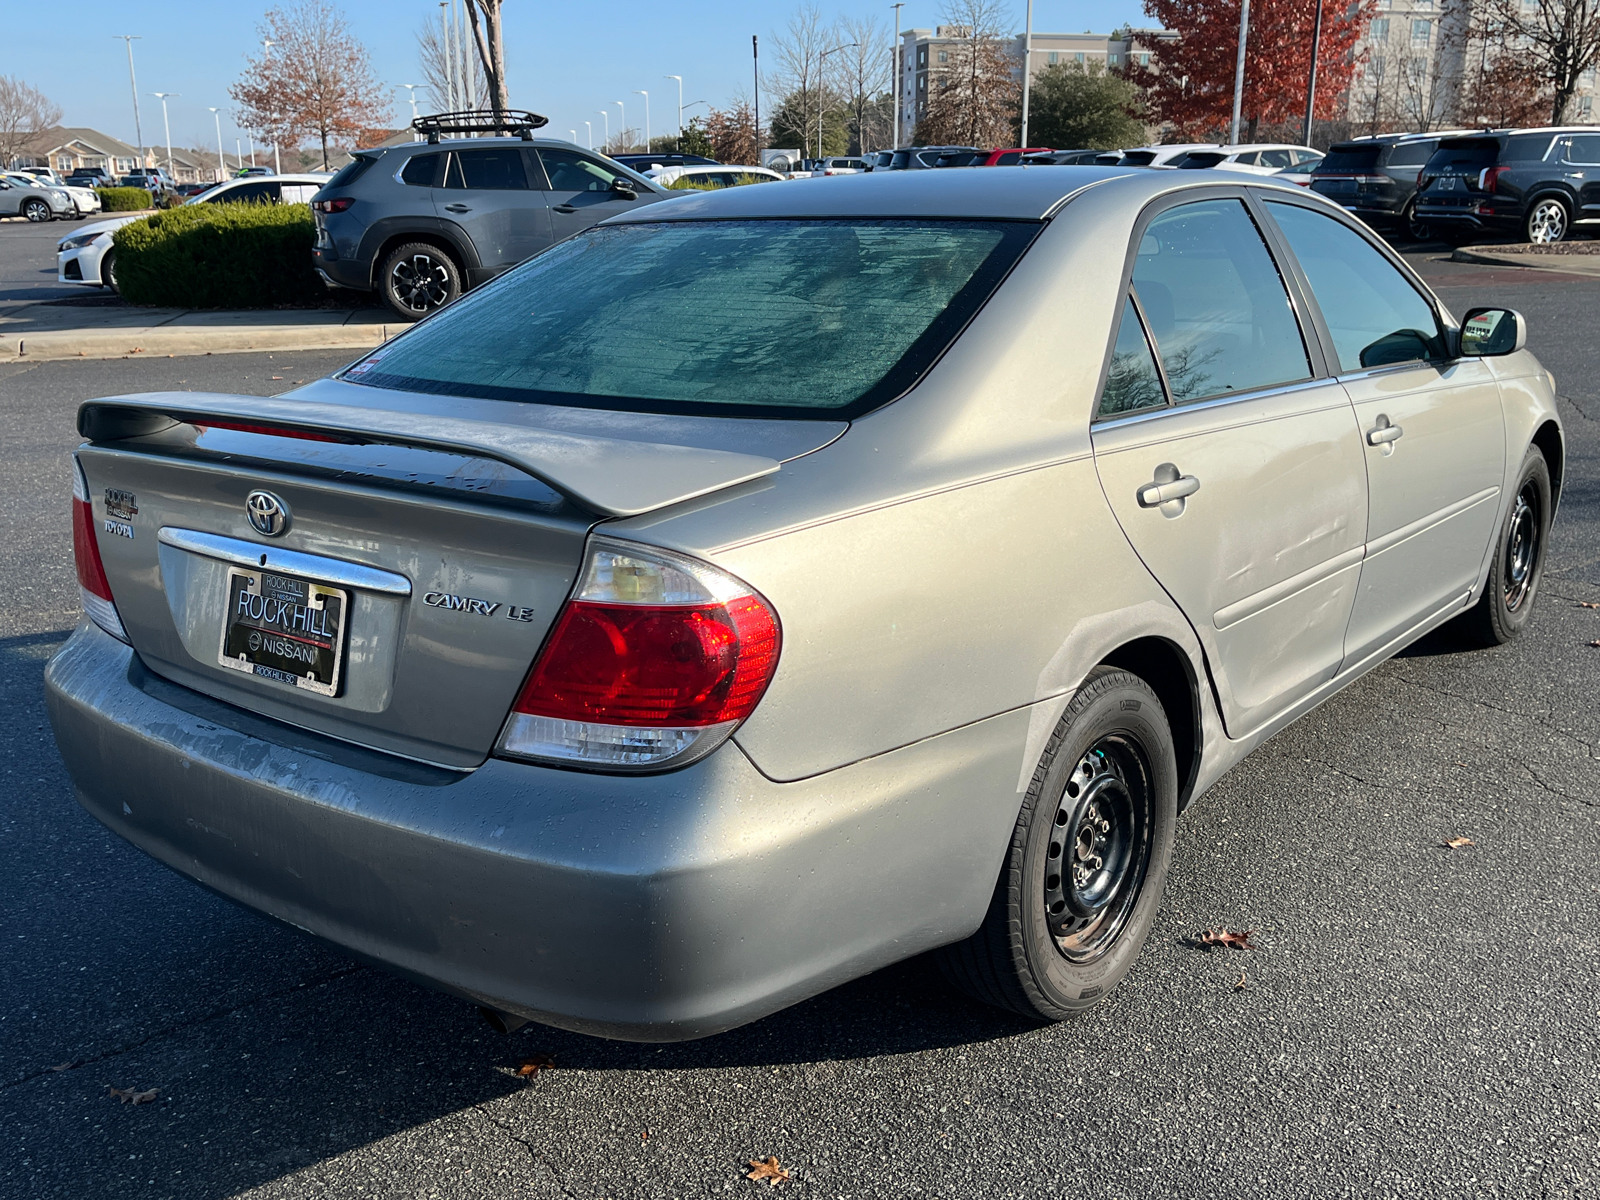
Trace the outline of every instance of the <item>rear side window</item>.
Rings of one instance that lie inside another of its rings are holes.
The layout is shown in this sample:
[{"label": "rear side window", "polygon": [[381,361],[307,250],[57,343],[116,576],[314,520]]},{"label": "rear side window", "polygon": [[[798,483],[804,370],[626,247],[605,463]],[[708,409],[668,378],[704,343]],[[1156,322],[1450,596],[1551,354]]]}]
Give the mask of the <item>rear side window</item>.
[{"label": "rear side window", "polygon": [[1433,309],[1396,268],[1360,235],[1332,218],[1295,205],[1269,201],[1269,208],[1305,273],[1334,342],[1341,372],[1406,362],[1444,359],[1446,350]]},{"label": "rear side window", "polygon": [[1317,169],[1320,172],[1340,174],[1349,173],[1360,173],[1371,170],[1377,165],[1380,147],[1375,145],[1358,148],[1332,147]]},{"label": "rear side window", "polygon": [[328,188],[334,188],[350,185],[364,173],[375,160],[374,156],[358,155],[337,172],[333,176],[324,186]]},{"label": "rear side window", "polygon": [[252,183],[229,189],[214,197],[217,203],[241,203],[274,204],[280,201],[280,184],[274,183]]},{"label": "rear side window", "polygon": [[521,150],[516,146],[456,151],[451,153],[444,184],[445,188],[479,190],[526,190],[528,185]]},{"label": "rear side window", "polygon": [[1552,134],[1540,134],[1528,136],[1514,136],[1507,139],[1501,158],[1505,162],[1537,162],[1545,159],[1552,142]]},{"label": "rear side window", "polygon": [[1500,142],[1495,138],[1462,138],[1443,141],[1428,161],[1426,169],[1429,174],[1436,174],[1446,171],[1475,171],[1496,164],[1500,157]]},{"label": "rear side window", "polygon": [[443,154],[435,153],[414,156],[406,164],[401,172],[401,179],[405,184],[417,186],[435,186]]},{"label": "rear side window", "polygon": [[1165,405],[1166,401],[1158,369],[1132,297],[1126,300],[1100,405],[1100,416],[1109,417]]},{"label": "rear side window", "polygon": [[1182,204],[1155,217],[1144,232],[1132,279],[1176,403],[1308,379],[1310,366],[1287,292],[1266,245],[1242,202],[1234,198]]},{"label": "rear side window", "polygon": [[[592,228],[467,295],[352,369],[351,381],[404,390],[615,409],[805,417],[820,411],[853,415],[894,398],[918,380],[984,301],[1038,230],[1034,223],[973,221],[775,220],[632,223]],[[827,363],[824,371],[795,370],[796,363]]]}]

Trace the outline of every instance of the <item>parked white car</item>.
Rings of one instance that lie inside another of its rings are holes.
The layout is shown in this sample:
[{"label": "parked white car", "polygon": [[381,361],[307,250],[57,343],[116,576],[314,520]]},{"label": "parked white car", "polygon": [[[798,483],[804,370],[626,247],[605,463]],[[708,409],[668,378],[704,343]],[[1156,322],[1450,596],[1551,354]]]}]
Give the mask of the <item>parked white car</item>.
[{"label": "parked white car", "polygon": [[[1101,160],[1109,164],[1132,166],[1167,167],[1173,165],[1174,161],[1191,153],[1201,151],[1214,151],[1223,148],[1217,143],[1197,143],[1192,144],[1157,145],[1137,147],[1109,153]],[[1118,158],[1112,159],[1111,154],[1120,154]]]},{"label": "parked white car", "polygon": [[647,178],[669,188],[682,179],[688,179],[699,185],[721,188],[754,181],[760,182],[781,181],[785,176],[764,167],[713,164],[710,165],[669,166],[644,172]]},{"label": "parked white car", "polygon": [[[115,230],[132,221],[142,219],[145,214],[131,214],[107,219],[86,227],[58,242],[58,282],[116,288],[113,237]],[[259,203],[306,203],[330,178],[325,174],[287,174],[273,177],[245,177],[226,181],[189,199],[187,203],[248,202]]]},{"label": "parked white car", "polygon": [[74,219],[80,215],[72,198],[65,189],[20,171],[0,173],[0,215],[20,215],[32,222],[43,222],[58,218]]},{"label": "parked white car", "polygon": [[1284,144],[1239,144],[1196,150],[1170,161],[1168,165],[1182,169],[1197,169],[1220,168],[1264,175],[1273,175],[1285,169],[1305,163],[1316,163],[1325,157],[1324,153],[1307,147]]},{"label": "parked white car", "polygon": [[860,157],[830,157],[820,161],[812,175],[830,176],[862,173],[868,169],[867,159]]}]

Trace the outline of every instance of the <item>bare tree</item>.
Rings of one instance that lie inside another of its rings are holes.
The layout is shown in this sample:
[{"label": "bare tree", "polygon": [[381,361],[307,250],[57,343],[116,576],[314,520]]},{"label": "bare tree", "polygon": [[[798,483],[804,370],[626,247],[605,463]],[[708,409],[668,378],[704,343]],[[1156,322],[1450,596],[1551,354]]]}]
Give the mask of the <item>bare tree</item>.
[{"label": "bare tree", "polygon": [[240,125],[277,146],[295,146],[307,135],[319,139],[324,170],[328,168],[330,143],[353,142],[389,121],[390,101],[373,76],[366,47],[351,33],[343,15],[327,0],[297,0],[292,6],[267,11],[258,32],[273,43],[272,52],[250,60],[243,76],[228,90],[240,107],[236,115]]},{"label": "bare tree", "polygon": [[1530,6],[1522,0],[1484,0],[1474,13],[1472,37],[1490,48],[1481,61],[1504,55],[1518,56],[1549,101],[1547,111],[1552,124],[1565,124],[1581,77],[1600,62],[1600,0],[1549,0]]},{"label": "bare tree", "polygon": [[945,9],[947,21],[960,31],[950,50],[950,62],[930,84],[927,111],[916,135],[916,139],[969,145],[980,148],[1012,144],[1020,101],[1020,83],[1014,72],[1018,63],[1006,43],[1003,23],[1009,19],[1008,10],[996,0],[949,0]]},{"label": "bare tree", "polygon": [[[445,13],[441,10],[425,22],[418,34],[418,61],[430,99],[430,111],[444,111],[450,107],[452,69],[449,61],[455,57],[459,63],[462,56],[456,51],[454,31],[447,31]],[[461,107],[476,109],[488,108],[490,104],[488,80],[485,73],[474,71],[472,75],[472,94],[466,98]],[[461,86],[458,80],[455,90],[459,91]],[[453,73],[459,76],[459,69]]]},{"label": "bare tree", "polygon": [[467,8],[493,108],[497,114],[503,113],[510,107],[505,71],[505,60],[502,21],[502,0],[467,0]]},{"label": "bare tree", "polygon": [[877,148],[890,138],[889,121],[883,121],[884,106],[881,101],[891,82],[893,52],[885,24],[875,17],[860,18],[844,17],[837,26],[840,44],[855,43],[835,55],[838,65],[834,72],[834,84],[847,100],[851,138],[850,153],[859,154]]},{"label": "bare tree", "polygon": [[824,54],[833,44],[834,29],[824,24],[820,13],[814,4],[805,4],[792,15],[785,31],[774,37],[774,53],[778,66],[775,79],[764,84],[769,91],[784,96],[798,132],[802,135],[801,149],[814,144],[825,101]]},{"label": "bare tree", "polygon": [[1428,132],[1447,124],[1447,88],[1443,73],[1426,56],[1418,55],[1405,60],[1395,73],[1394,88],[1398,116],[1408,129],[1417,132]]},{"label": "bare tree", "polygon": [[30,147],[38,135],[59,124],[62,116],[61,108],[36,89],[19,78],[0,75],[0,164],[8,165]]}]

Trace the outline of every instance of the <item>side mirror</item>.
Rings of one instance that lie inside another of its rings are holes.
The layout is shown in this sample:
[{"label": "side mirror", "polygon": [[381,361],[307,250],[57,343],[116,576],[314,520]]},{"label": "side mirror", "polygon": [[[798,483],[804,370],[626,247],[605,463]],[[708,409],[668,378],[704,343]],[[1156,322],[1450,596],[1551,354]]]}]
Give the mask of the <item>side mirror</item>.
[{"label": "side mirror", "polygon": [[637,193],[631,181],[621,177],[617,177],[613,181],[610,188],[617,198],[630,200],[637,199]]},{"label": "side mirror", "polygon": [[1460,354],[1465,357],[1505,356],[1521,350],[1526,346],[1527,334],[1526,321],[1519,312],[1504,308],[1478,307],[1467,310],[1459,334]]}]

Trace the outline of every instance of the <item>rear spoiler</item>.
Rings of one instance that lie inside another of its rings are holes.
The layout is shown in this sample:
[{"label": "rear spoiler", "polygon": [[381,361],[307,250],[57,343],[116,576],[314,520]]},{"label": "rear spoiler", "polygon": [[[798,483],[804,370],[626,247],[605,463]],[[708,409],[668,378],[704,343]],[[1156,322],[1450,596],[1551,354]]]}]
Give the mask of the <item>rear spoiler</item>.
[{"label": "rear spoiler", "polygon": [[92,441],[110,441],[155,434],[180,423],[233,422],[470,455],[500,461],[533,476],[594,513],[615,517],[634,516],[778,472],[780,463],[770,458],[722,450],[560,432],[510,421],[339,404],[288,397],[261,397],[199,392],[158,392],[90,400],[79,406],[78,433]]}]

